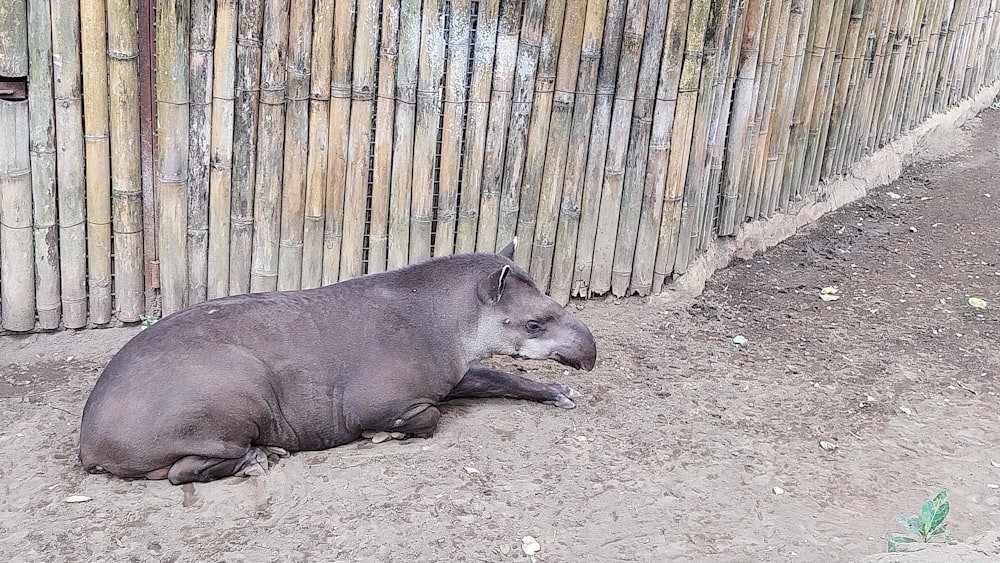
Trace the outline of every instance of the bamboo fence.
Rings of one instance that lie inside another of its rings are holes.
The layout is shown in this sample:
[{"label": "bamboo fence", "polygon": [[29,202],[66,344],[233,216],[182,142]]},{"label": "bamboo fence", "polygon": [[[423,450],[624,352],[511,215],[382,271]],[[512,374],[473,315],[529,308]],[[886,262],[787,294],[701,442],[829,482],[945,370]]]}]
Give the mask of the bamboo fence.
[{"label": "bamboo fence", "polygon": [[311,288],[453,252],[492,251],[518,237],[515,259],[558,301],[597,295],[645,295],[660,291],[718,238],[737,235],[742,224],[794,211],[821,183],[849,173],[857,161],[1000,79],[1000,0],[523,0],[80,0],[16,0],[0,4],[0,82],[26,85],[27,101],[8,91],[0,97],[0,321],[4,330],[71,328],[169,313],[206,299],[254,291]]}]

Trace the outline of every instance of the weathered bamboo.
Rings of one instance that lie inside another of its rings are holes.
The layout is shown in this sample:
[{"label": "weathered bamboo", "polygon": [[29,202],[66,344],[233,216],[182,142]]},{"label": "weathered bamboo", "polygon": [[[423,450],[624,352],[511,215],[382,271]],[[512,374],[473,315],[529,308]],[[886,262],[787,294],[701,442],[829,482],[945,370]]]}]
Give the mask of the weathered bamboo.
[{"label": "weathered bamboo", "polygon": [[514,85],[515,65],[517,59],[521,14],[521,2],[502,2],[499,13],[492,89],[480,194],[480,207],[477,232],[476,250],[483,252],[494,252],[498,245],[497,231],[499,222],[500,195],[503,178],[504,157],[511,113],[512,89]]},{"label": "weathered bamboo", "polygon": [[902,77],[903,59],[908,32],[907,27],[907,20],[908,10],[913,8],[913,0],[903,0],[895,3],[894,13],[885,48],[884,86],[880,91],[879,104],[873,116],[871,137],[873,151],[881,148],[887,141],[887,137],[892,128],[891,121]]},{"label": "weathered bamboo", "polygon": [[51,2],[52,50],[53,61],[59,61],[53,67],[56,134],[57,198],[59,227],[60,264],[63,325],[67,328],[81,328],[87,325],[86,249],[85,212],[84,147],[81,95],[79,11],[75,2]]},{"label": "weathered bamboo", "polygon": [[641,49],[641,59],[638,65],[638,80],[635,91],[635,99],[632,110],[632,126],[629,133],[628,150],[626,155],[624,181],[621,194],[621,205],[618,220],[612,267],[611,288],[614,294],[620,296],[626,295],[630,289],[641,212],[643,205],[644,186],[653,120],[658,77],[660,71],[668,5],[668,0],[650,0]]},{"label": "weathered bamboo", "polygon": [[915,0],[910,4],[905,23],[905,35],[902,41],[903,51],[903,62],[901,71],[900,90],[896,95],[896,99],[890,119],[891,129],[887,134],[889,140],[897,138],[908,130],[908,118],[909,108],[913,105],[911,98],[914,94],[914,88],[920,84],[920,69],[915,58],[921,49],[922,43],[923,21],[926,15],[926,0]]},{"label": "weathered bamboo", "polygon": [[863,15],[859,34],[857,51],[848,98],[852,102],[847,105],[843,118],[844,124],[841,128],[841,141],[838,145],[834,161],[834,170],[844,173],[852,162],[850,157],[860,143],[859,130],[869,81],[869,72],[874,54],[874,32],[880,24],[884,0],[868,0],[868,8]]},{"label": "weathered bamboo", "polygon": [[465,151],[462,168],[462,192],[460,196],[456,233],[455,250],[460,254],[475,251],[483,175],[487,128],[489,120],[490,100],[497,36],[497,28],[500,0],[480,0],[477,17],[476,44],[474,48],[472,75],[469,87],[465,129]]},{"label": "weathered bamboo", "polygon": [[400,14],[399,0],[384,0],[382,4],[382,20],[381,25],[377,99],[375,125],[374,152],[369,232],[368,273],[380,272],[386,270],[388,258],[388,229],[393,152],[393,122],[395,114],[395,96],[396,64],[398,52],[398,34]]},{"label": "weathered bamboo", "polygon": [[855,162],[876,149],[874,135],[878,131],[873,124],[876,122],[880,100],[884,93],[886,75],[884,71],[887,57],[886,52],[890,34],[894,27],[892,22],[896,9],[896,2],[888,1],[880,12],[880,21],[874,30],[875,42],[872,48],[871,56],[870,77],[866,82],[863,94],[860,119],[856,126],[858,142],[853,149],[850,158],[850,162]]},{"label": "weathered bamboo", "polygon": [[[0,271],[3,277],[0,287],[0,321],[4,329],[14,331],[29,331],[35,327],[35,289],[34,256],[32,225],[32,196],[31,167],[29,146],[28,101],[15,102],[0,100],[0,131],[4,131],[4,138],[0,140],[0,208]],[[26,18],[23,9],[20,13],[0,12],[0,16],[5,16],[23,31]],[[6,70],[13,70],[19,75],[27,74],[27,68],[4,61]],[[0,49],[7,49],[9,45],[0,34]],[[27,53],[26,46],[22,42],[14,48],[23,49]]]},{"label": "weathered bamboo", "polygon": [[418,77],[416,99],[416,134],[413,153],[413,175],[410,213],[409,262],[415,262],[431,257],[433,243],[434,197],[436,191],[435,172],[437,161],[437,144],[440,137],[441,101],[441,86],[444,74],[444,4],[438,0],[425,0],[422,5],[421,43],[418,61]]},{"label": "weathered bamboo", "polygon": [[592,293],[590,286],[594,261],[594,251],[597,238],[598,220],[600,214],[603,182],[614,99],[615,81],[618,75],[619,58],[622,47],[627,1],[623,0],[608,0],[599,66],[597,70],[596,83],[592,88],[588,84],[586,89],[594,92],[590,129],[585,137],[582,129],[578,129],[580,135],[574,138],[574,142],[588,145],[588,151],[585,159],[579,147],[571,155],[567,165],[568,172],[566,182],[583,186],[574,263],[572,287],[572,295],[587,297]]},{"label": "weathered bamboo", "polygon": [[729,137],[725,144],[725,158],[722,164],[721,208],[719,213],[718,236],[729,236],[735,232],[737,221],[741,222],[746,215],[746,208],[752,196],[749,183],[750,170],[744,167],[753,161],[747,159],[748,145],[752,138],[752,118],[755,112],[754,94],[760,87],[762,73],[758,72],[759,54],[766,4],[764,0],[750,0],[747,5],[746,23],[743,28],[739,52],[734,54],[739,60],[735,83],[729,127]]},{"label": "weathered bamboo", "polygon": [[685,0],[671,0],[668,11],[667,24],[664,40],[665,50],[660,70],[651,130],[642,205],[640,212],[634,261],[629,291],[641,295],[649,295],[653,282],[653,269],[655,261],[666,186],[670,151],[670,140],[672,132],[684,54],[683,46],[687,35],[689,1]]},{"label": "weathered bamboo", "polygon": [[918,121],[925,117],[925,109],[927,101],[933,93],[931,77],[937,49],[937,38],[944,13],[943,8],[938,2],[924,3],[923,18],[920,23],[920,33],[914,58],[915,78],[912,83],[908,99],[908,107],[906,115],[906,129],[912,129]]},{"label": "weathered bamboo", "polygon": [[652,292],[657,293],[661,290],[667,277],[671,275],[677,251],[685,182],[694,128],[695,114],[703,60],[703,52],[711,4],[709,0],[695,0],[690,4],[684,49],[685,53],[680,76],[673,128],[670,137],[670,149],[657,250],[653,270]]},{"label": "weathered bamboo", "polygon": [[186,242],[187,238],[189,129],[188,38],[190,7],[188,0],[158,0],[156,37],[157,63],[156,103],[158,134],[155,174],[157,189],[161,294],[163,315],[167,315],[184,307],[187,303],[188,275]]},{"label": "weathered bamboo", "polygon": [[20,77],[27,76],[29,69],[27,23],[28,22],[27,5],[25,1],[7,1],[0,4],[0,58],[0,76],[11,77]]},{"label": "weathered bamboo", "polygon": [[[507,219],[516,222],[515,234],[519,242],[515,250],[514,260],[525,268],[529,267],[534,244],[541,188],[545,166],[552,157],[548,151],[549,129],[552,116],[553,98],[566,9],[566,0],[556,0],[546,3],[545,17],[538,54],[533,97],[531,105],[531,114],[529,119],[520,186],[511,186],[512,191],[517,189],[517,213],[508,215]],[[510,234],[505,229],[501,229],[500,235]],[[575,77],[575,67],[569,80]],[[505,236],[500,241],[510,238]],[[501,223],[505,223],[502,216]]]},{"label": "weathered bamboo", "polygon": [[287,85],[283,179],[281,190],[281,210],[277,289],[282,290],[292,290],[301,288],[305,210],[305,196],[307,180],[307,162],[309,143],[309,100],[311,57],[313,0],[299,0],[291,3],[287,59],[286,63]]},{"label": "weathered bamboo", "polygon": [[[309,112],[309,130],[303,234],[302,269],[301,288],[308,289],[321,286],[323,282],[323,241],[329,152],[330,122],[331,65],[335,11],[335,2],[331,0],[320,0],[314,3],[312,27],[311,76]],[[390,1],[385,9],[389,10]]]},{"label": "weathered bamboo", "polygon": [[364,254],[366,238],[367,202],[369,194],[369,159],[371,144],[371,127],[375,94],[375,70],[378,27],[378,3],[374,0],[359,0],[357,9],[353,61],[353,77],[350,118],[350,131],[348,143],[343,226],[343,237],[341,253],[340,280],[358,277],[365,273]]},{"label": "weathered bamboo", "polygon": [[387,268],[392,269],[407,265],[409,257],[410,206],[412,178],[416,96],[420,27],[420,0],[401,0],[399,23],[399,41],[396,80],[395,128],[393,142],[393,155],[390,184]]},{"label": "weathered bamboo", "polygon": [[[521,188],[524,181],[524,166],[527,149],[528,130],[532,114],[532,104],[541,38],[547,4],[546,0],[525,0],[523,17],[515,67],[510,120],[506,131],[507,137],[499,200],[499,210],[495,236],[497,248],[508,243],[515,236],[520,203]],[[525,250],[523,246],[516,258],[523,260]],[[564,6],[563,2],[556,2],[560,6]]]},{"label": "weathered bamboo", "polygon": [[841,172],[835,165],[835,158],[840,145],[843,141],[843,135],[847,130],[846,125],[848,120],[849,110],[847,106],[850,95],[855,92],[855,67],[860,64],[858,55],[861,26],[868,0],[853,0],[849,20],[837,84],[833,96],[833,103],[830,114],[830,126],[827,134],[826,149],[823,157],[822,176],[829,176],[835,175]]},{"label": "weathered bamboo", "polygon": [[213,48],[215,21],[215,0],[190,0],[189,57],[189,125],[187,239],[188,281],[187,304],[194,304],[205,300],[207,295],[208,271],[209,204],[209,188],[211,137],[213,58]]},{"label": "weathered bamboo", "polygon": [[327,174],[327,186],[325,210],[323,284],[335,283],[340,278],[342,247],[344,232],[345,196],[351,109],[351,82],[354,36],[354,17],[353,2],[335,2],[332,70],[331,68],[331,97],[329,121],[329,152]]},{"label": "weathered bamboo", "polygon": [[251,280],[250,290],[254,292],[273,291],[277,289],[277,272],[280,237],[281,187],[284,167],[283,150],[285,139],[285,102],[287,86],[286,62],[289,22],[289,0],[266,0],[264,8],[262,56],[257,145],[257,171],[254,191],[253,240]]},{"label": "weathered bamboo", "polygon": [[471,28],[471,4],[469,0],[453,0],[450,4],[450,25],[447,41],[448,59],[444,92],[437,207],[433,246],[433,254],[437,256],[451,254],[454,250],[456,233],[460,180],[460,166],[468,85],[469,55]]},{"label": "weathered bamboo", "polygon": [[210,170],[208,216],[209,234],[207,263],[207,297],[211,299],[225,296],[229,294],[231,228],[234,130],[238,17],[237,0],[218,0],[215,17],[215,46],[213,65],[214,75],[212,84]]},{"label": "weathered bamboo", "polygon": [[[525,234],[530,234],[532,242],[530,246],[530,272],[537,285],[543,289],[548,289],[552,267],[552,259],[560,212],[559,206],[562,198],[566,165],[572,128],[575,91],[580,67],[587,11],[587,0],[568,0],[565,5],[558,55],[555,64],[553,88],[554,92],[550,94],[551,106],[544,159],[538,165],[543,167],[539,189],[537,208],[537,218]],[[534,154],[529,139],[529,171],[536,165],[532,162],[538,157]],[[523,222],[519,217],[519,244],[522,239],[521,231]],[[545,91],[542,86],[536,84],[536,91]],[[547,62],[549,55],[543,55],[542,60]],[[544,53],[549,49],[543,43]]]},{"label": "weathered bamboo", "polygon": [[29,133],[34,244],[35,298],[39,329],[58,329],[61,318],[58,232],[56,214],[56,185],[55,128],[53,100],[51,30],[48,0],[30,0],[27,5],[27,59],[33,62],[28,67]]},{"label": "weathered bamboo", "polygon": [[143,210],[140,135],[139,41],[135,0],[108,0],[108,37],[109,103],[111,160],[112,215],[114,235],[114,287],[116,314],[119,321],[136,322],[146,312],[143,257],[145,244],[154,245],[153,241],[143,241]]},{"label": "weathered bamboo", "polygon": [[103,0],[82,0],[80,4],[80,30],[82,70],[85,154],[87,244],[87,270],[89,297],[90,321],[96,324],[106,324],[112,319],[111,217],[111,202],[108,91],[108,58],[99,55],[107,50],[105,4]]},{"label": "weathered bamboo", "polygon": [[830,67],[823,71],[824,81],[822,91],[822,103],[815,105],[807,150],[807,160],[803,180],[807,186],[817,187],[821,178],[823,160],[829,133],[835,93],[841,77],[840,69],[843,64],[843,59],[852,12],[853,0],[839,0],[834,12],[835,26],[832,30],[827,48],[827,59],[824,63]]},{"label": "weathered bamboo", "polygon": [[233,162],[230,220],[229,295],[250,292],[253,238],[253,225],[257,168],[257,136],[259,125],[260,86],[262,55],[262,35],[264,0],[238,0],[238,20],[236,58],[236,98],[233,128]]}]

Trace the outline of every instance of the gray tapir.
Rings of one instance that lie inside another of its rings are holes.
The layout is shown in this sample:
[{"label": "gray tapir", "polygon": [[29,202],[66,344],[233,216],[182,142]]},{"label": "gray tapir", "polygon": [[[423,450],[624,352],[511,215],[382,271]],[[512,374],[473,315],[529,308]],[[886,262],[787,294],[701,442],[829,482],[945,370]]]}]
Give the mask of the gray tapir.
[{"label": "gray tapir", "polygon": [[207,301],[170,315],[138,334],[117,353],[99,378],[85,406],[82,417],[79,456],[86,470],[131,478],[167,479],[174,484],[264,473],[268,466],[267,454],[330,448],[356,440],[366,431],[384,431],[419,437],[431,436],[439,421],[438,403],[455,398],[504,397],[537,401],[571,409],[576,392],[563,384],[543,384],[476,363],[491,354],[553,360],[573,368],[591,370],[596,362],[596,343],[587,326],[537,289],[529,275],[511,261],[515,242],[500,252],[455,255],[309,290],[242,295]]}]

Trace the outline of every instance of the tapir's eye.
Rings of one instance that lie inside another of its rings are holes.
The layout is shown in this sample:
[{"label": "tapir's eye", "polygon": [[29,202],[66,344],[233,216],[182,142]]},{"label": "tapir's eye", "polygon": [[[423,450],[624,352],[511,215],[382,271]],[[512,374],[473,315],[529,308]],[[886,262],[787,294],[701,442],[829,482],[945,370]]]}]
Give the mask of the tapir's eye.
[{"label": "tapir's eye", "polygon": [[529,333],[536,333],[542,331],[543,325],[539,321],[535,320],[528,320],[525,324],[525,330]]}]

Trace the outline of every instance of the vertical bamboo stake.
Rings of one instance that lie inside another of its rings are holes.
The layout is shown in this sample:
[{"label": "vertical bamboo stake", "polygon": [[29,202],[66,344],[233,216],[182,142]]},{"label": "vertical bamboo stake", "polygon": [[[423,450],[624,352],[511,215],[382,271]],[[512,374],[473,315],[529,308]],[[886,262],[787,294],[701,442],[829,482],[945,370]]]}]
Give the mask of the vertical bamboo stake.
[{"label": "vertical bamboo stake", "polygon": [[833,103],[830,114],[830,125],[827,137],[826,149],[823,158],[822,175],[826,176],[841,173],[834,165],[834,159],[841,142],[847,120],[847,105],[850,94],[855,91],[854,84],[855,67],[860,64],[857,56],[861,34],[860,33],[862,20],[866,9],[867,0],[853,0],[849,20],[837,85],[833,95]]},{"label": "vertical bamboo stake", "polygon": [[511,116],[512,90],[514,83],[521,15],[521,2],[501,2],[496,43],[493,80],[480,195],[480,207],[477,233],[476,250],[482,252],[494,252],[498,245],[497,231],[499,223],[500,194],[503,177],[504,154],[508,137],[508,124]]},{"label": "vertical bamboo stake", "polygon": [[387,268],[392,269],[407,265],[409,253],[410,211],[414,141],[415,113],[420,27],[420,0],[402,0],[399,21],[399,42],[396,81],[395,131],[393,141],[393,155],[390,184]]},{"label": "vertical bamboo stake", "polygon": [[340,277],[343,237],[344,233],[345,195],[351,110],[351,81],[354,39],[354,10],[352,1],[340,1],[335,3],[330,115],[329,130],[329,150],[324,235],[323,285],[336,282]]},{"label": "vertical bamboo stake", "polygon": [[307,180],[307,162],[309,143],[309,105],[313,4],[312,0],[300,0],[292,2],[290,14],[288,56],[286,67],[288,75],[286,107],[285,136],[280,230],[277,286],[279,290],[300,289],[302,280],[303,244],[305,213],[305,196]]},{"label": "vertical bamboo stake", "polygon": [[262,57],[262,35],[264,0],[238,0],[238,21],[236,59],[236,98],[233,128],[233,163],[230,219],[229,294],[248,293],[251,287],[251,277],[253,226],[257,169],[257,136],[259,125],[260,86]]},{"label": "vertical bamboo stake", "polygon": [[273,291],[277,289],[277,267],[279,248],[281,201],[281,181],[283,177],[283,149],[285,138],[285,105],[287,82],[286,61],[289,20],[289,0],[265,0],[264,16],[257,152],[257,170],[254,199],[254,214],[252,263],[250,289],[254,292]]},{"label": "vertical bamboo stake", "polygon": [[490,103],[494,58],[497,40],[497,28],[500,0],[480,0],[477,18],[476,43],[473,56],[474,60],[468,98],[465,131],[466,140],[462,171],[462,191],[459,204],[455,250],[460,253],[473,252],[476,248],[476,235],[479,215],[480,193],[483,183],[483,168]]},{"label": "vertical bamboo stake", "polygon": [[[923,109],[930,90],[928,78],[932,67],[936,48],[935,36],[940,27],[940,20],[943,10],[932,1],[929,6],[926,2],[922,5],[922,18],[920,22],[920,33],[914,58],[914,68],[915,78],[912,82],[909,94],[909,102],[906,114],[905,128],[908,130],[913,128],[918,120],[923,117]],[[919,11],[916,17],[921,18]]]},{"label": "vertical bamboo stake", "polygon": [[437,256],[450,254],[454,251],[456,232],[459,194],[461,148],[464,129],[464,114],[467,102],[469,55],[471,27],[471,4],[469,0],[453,0],[450,4],[451,15],[448,39],[448,60],[444,93],[444,103],[442,123],[438,205],[433,254]]},{"label": "vertical bamboo stake", "polygon": [[874,31],[881,22],[881,14],[884,9],[884,0],[869,0],[867,9],[863,15],[856,56],[848,97],[850,101],[846,107],[841,134],[842,141],[838,143],[834,160],[834,169],[843,173],[852,161],[851,156],[861,142],[859,130],[869,85],[870,81],[870,71],[874,54]]},{"label": "vertical bamboo stake", "polygon": [[907,15],[913,4],[912,0],[904,0],[897,2],[891,28],[887,38],[885,67],[883,71],[885,75],[884,80],[885,87],[881,93],[879,106],[874,116],[872,124],[873,149],[882,148],[888,141],[888,136],[892,129],[891,119],[894,112],[902,77],[903,59],[905,51],[905,44],[908,40]]},{"label": "vertical bamboo stake", "polygon": [[663,209],[670,151],[670,140],[673,126],[684,55],[684,48],[689,16],[687,0],[671,0],[668,11],[663,60],[660,70],[651,130],[642,207],[640,214],[630,291],[642,295],[650,294],[653,282],[653,273],[657,248],[657,242]]},{"label": "vertical bamboo stake", "polygon": [[[544,290],[549,287],[553,255],[560,215],[560,205],[564,188],[564,181],[572,131],[575,94],[580,68],[587,13],[587,0],[567,0],[556,67],[551,114],[546,144],[547,150],[545,156],[538,199],[537,218],[532,229],[524,229],[532,236],[530,272],[538,287]],[[569,283],[563,283],[567,291],[559,297],[564,305],[568,299]],[[535,156],[529,147],[528,158],[534,160]],[[571,265],[564,271],[571,272]]]},{"label": "vertical bamboo stake", "polygon": [[[28,19],[26,1],[8,1],[0,4],[0,57],[0,76],[11,77],[19,77],[26,76],[29,71],[27,23]],[[10,158],[14,155],[6,155]]]},{"label": "vertical bamboo stake", "polygon": [[104,0],[84,0],[80,2],[81,43],[82,53],[93,54],[82,58],[83,106],[84,121],[87,235],[87,270],[91,323],[106,324],[111,320],[112,309],[111,226],[111,203],[108,98],[108,61],[106,57],[96,55],[107,51]]},{"label": "vertical bamboo stake", "polygon": [[661,290],[667,277],[671,274],[677,251],[684,189],[693,132],[704,47],[711,4],[710,0],[694,0],[690,6],[684,56],[679,83],[674,122],[670,138],[670,150],[660,227],[658,247],[654,264],[652,287],[652,292],[657,293]]},{"label": "vertical bamboo stake", "polygon": [[28,77],[30,156],[35,263],[35,305],[38,317],[38,327],[42,329],[57,329],[61,320],[58,233],[56,214],[55,126],[53,100],[51,30],[48,0],[29,0],[27,7],[27,28]]},{"label": "vertical bamboo stake", "polygon": [[566,183],[583,184],[572,286],[572,295],[587,297],[591,294],[590,284],[601,204],[603,182],[614,99],[615,81],[618,75],[619,58],[622,47],[627,0],[608,0],[599,66],[597,72],[589,137],[584,141],[582,131],[574,139],[577,143],[585,142],[589,145],[586,159],[581,152],[573,152],[567,164],[568,172]]},{"label": "vertical bamboo stake", "polygon": [[803,180],[803,185],[816,187],[820,181],[823,158],[830,128],[830,120],[835,92],[840,75],[840,67],[843,63],[842,56],[845,49],[846,36],[852,11],[852,0],[838,0],[834,13],[835,22],[828,40],[826,57],[821,75],[824,77],[820,99],[822,103],[815,104],[811,122]]},{"label": "vertical bamboo stake", "polygon": [[86,254],[84,160],[84,146],[81,99],[79,12],[76,2],[52,2],[51,7],[52,47],[53,65],[56,134],[57,198],[58,210],[63,323],[66,328],[81,328],[87,324]]},{"label": "vertical bamboo stake", "polygon": [[[519,191],[516,215],[511,215],[516,225],[516,233],[519,243],[515,249],[514,260],[528,269],[535,240],[535,234],[541,187],[545,165],[552,157],[548,151],[548,133],[552,116],[553,94],[560,51],[564,46],[562,42],[563,25],[566,6],[566,0],[547,2],[538,57],[532,105],[524,158],[522,181],[519,187],[511,186],[512,191]],[[576,77],[574,68],[570,79]]]},{"label": "vertical bamboo stake", "polygon": [[[331,70],[335,0],[319,0],[314,4],[313,19],[310,98],[309,107],[309,132],[303,238],[302,276],[301,285],[303,289],[319,287],[323,282],[323,242],[327,181],[327,168],[329,159]],[[393,0],[387,2],[386,11]]]},{"label": "vertical bamboo stake", "polygon": [[109,0],[108,5],[108,67],[109,71],[112,210],[114,237],[114,289],[117,319],[126,322],[137,322],[145,311],[143,211],[139,108],[139,36],[135,0]]},{"label": "vertical bamboo stake", "polygon": [[372,175],[372,188],[369,235],[368,273],[385,271],[388,261],[388,229],[393,152],[394,119],[396,110],[395,99],[396,64],[398,53],[400,9],[399,0],[385,0],[382,5],[382,22],[379,59],[378,84],[375,125],[374,156]]},{"label": "vertical bamboo stake", "polygon": [[187,304],[194,304],[205,300],[207,295],[208,270],[209,206],[209,188],[211,137],[213,58],[213,46],[215,22],[215,0],[190,0],[190,15],[189,96],[189,140],[187,233],[188,273]]},{"label": "vertical bamboo stake", "polygon": [[897,13],[896,2],[887,2],[881,13],[881,21],[879,27],[876,31],[876,38],[872,55],[873,59],[871,76],[866,85],[864,94],[860,124],[858,128],[860,141],[854,149],[851,155],[851,162],[857,161],[867,152],[872,152],[876,149],[875,144],[875,135],[877,131],[878,110],[886,86],[885,82],[887,77],[885,70],[887,56],[886,49],[888,45],[890,34],[895,29],[894,20]]},{"label": "vertical bamboo stake", "polygon": [[640,219],[644,202],[644,187],[650,144],[658,79],[661,63],[668,5],[668,0],[652,0],[649,5],[638,73],[638,77],[625,165],[624,183],[621,195],[621,205],[615,240],[611,287],[614,294],[620,296],[626,295],[631,287],[633,269]]},{"label": "vertical bamboo stake", "polygon": [[[29,331],[35,327],[35,283],[32,232],[32,189],[30,172],[29,130],[28,119],[28,101],[15,102],[0,100],[0,128],[5,138],[0,141],[4,150],[0,151],[0,270],[4,276],[0,288],[0,320],[4,329],[15,331]],[[7,22],[21,26],[17,30],[23,30],[26,17],[23,11],[13,14],[9,11],[5,14],[0,9],[0,14],[8,18]],[[24,43],[13,46],[0,34],[0,48],[6,49],[12,47],[26,51]],[[12,66],[19,76],[25,74],[27,70],[19,65],[6,65],[9,70]]]},{"label": "vertical bamboo stake", "polygon": [[229,295],[231,227],[234,133],[238,14],[236,0],[218,0],[216,9],[215,48],[213,66],[215,74],[212,86],[212,109],[210,160],[211,164],[208,212],[209,235],[207,281],[207,298],[211,299]]},{"label": "vertical bamboo stake", "polygon": [[378,29],[378,3],[374,0],[358,0],[353,62],[353,78],[350,120],[350,134],[348,146],[344,206],[343,237],[340,270],[340,280],[364,275],[364,252],[369,170],[369,154],[371,142],[371,124],[375,94],[375,70]]},{"label": "vertical bamboo stake", "polygon": [[186,240],[187,234],[189,97],[188,80],[188,60],[189,0],[158,0],[156,40],[157,52],[157,77],[156,92],[158,136],[156,162],[159,244],[162,309],[164,317],[186,306],[188,279]]},{"label": "vertical bamboo stake", "polygon": [[745,169],[748,139],[751,135],[751,118],[756,106],[753,102],[754,93],[760,86],[762,73],[758,73],[758,61],[765,9],[765,0],[750,0],[747,6],[746,20],[737,56],[739,60],[729,127],[729,138],[725,145],[725,157],[722,173],[721,204],[718,229],[718,236],[729,236],[735,232],[737,220],[742,221],[746,214],[747,204],[751,196],[748,188],[749,171]]},{"label": "vertical bamboo stake", "polygon": [[[521,186],[524,182],[524,166],[527,149],[528,129],[532,112],[532,104],[546,4],[564,6],[563,1],[547,2],[543,0],[526,0],[519,42],[511,106],[511,115],[508,129],[496,237],[496,248],[502,247],[515,237],[520,203]],[[521,266],[527,266],[524,262],[525,246],[515,256]]]}]

